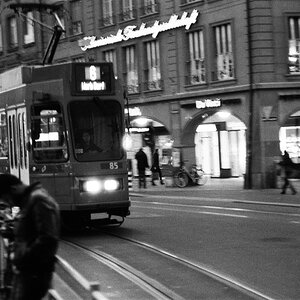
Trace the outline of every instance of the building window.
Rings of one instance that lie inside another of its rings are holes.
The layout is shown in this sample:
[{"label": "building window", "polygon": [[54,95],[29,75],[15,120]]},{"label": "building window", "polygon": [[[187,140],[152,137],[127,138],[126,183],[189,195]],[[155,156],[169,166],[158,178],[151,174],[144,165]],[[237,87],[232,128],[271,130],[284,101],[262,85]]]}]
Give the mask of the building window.
[{"label": "building window", "polygon": [[135,47],[134,46],[124,47],[124,60],[125,64],[124,69],[125,70],[124,75],[124,82],[125,82],[127,86],[127,90],[128,94],[138,93],[139,91],[138,79],[137,62],[136,58]]},{"label": "building window", "polygon": [[17,26],[17,22],[16,17],[12,17],[8,18],[8,23],[9,33],[8,37],[9,41],[9,48],[14,48],[18,46]]},{"label": "building window", "polygon": [[144,3],[143,14],[147,15],[150,14],[157,13],[158,11],[158,5],[157,0],[144,0]]},{"label": "building window", "polygon": [[161,83],[160,59],[159,45],[158,41],[150,41],[152,42],[147,42],[145,43],[146,55],[146,61],[145,66],[146,64],[145,75],[146,81],[145,86],[146,90],[155,90],[160,89],[162,88]]},{"label": "building window", "polygon": [[289,20],[289,69],[289,73],[292,74],[299,74],[300,72],[300,17],[290,17]]},{"label": "building window", "polygon": [[109,51],[105,51],[103,52],[104,58],[104,60],[107,62],[112,62],[113,64],[114,75],[117,76],[117,70],[116,55],[116,51],[114,50],[107,50]]},{"label": "building window", "polygon": [[123,9],[121,17],[122,21],[130,20],[134,18],[133,1],[131,0],[123,0]]},{"label": "building window", "polygon": [[2,24],[0,24],[0,52],[4,51],[3,50],[3,41],[2,36],[3,38],[2,33]]},{"label": "building window", "polygon": [[188,72],[188,84],[198,84],[205,83],[206,79],[205,66],[205,57],[204,48],[203,31],[201,30],[189,33],[188,34],[189,51]]},{"label": "building window", "polygon": [[34,26],[33,17],[33,13],[31,12],[27,12],[26,15],[26,17],[24,21],[24,27],[23,25],[24,31],[24,44],[28,44],[36,42],[35,41]]},{"label": "building window", "polygon": [[217,77],[213,80],[226,80],[234,78],[234,66],[232,49],[232,45],[231,24],[225,24],[220,26],[216,26],[214,29],[215,38],[216,54],[216,69]]},{"label": "building window", "polygon": [[71,34],[73,35],[80,34],[83,32],[82,25],[82,13],[81,15],[82,9],[82,2],[80,1],[73,1],[71,2],[70,2],[71,20],[72,27],[71,28]]},{"label": "building window", "polygon": [[108,26],[113,24],[113,15],[112,4],[112,0],[103,0],[103,26]]}]

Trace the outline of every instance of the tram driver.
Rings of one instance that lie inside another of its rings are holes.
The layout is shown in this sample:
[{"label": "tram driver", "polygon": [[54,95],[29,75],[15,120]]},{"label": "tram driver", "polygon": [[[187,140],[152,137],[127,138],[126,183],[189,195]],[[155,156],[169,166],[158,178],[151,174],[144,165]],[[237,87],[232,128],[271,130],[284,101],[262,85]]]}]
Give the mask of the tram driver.
[{"label": "tram driver", "polygon": [[91,153],[99,153],[103,151],[103,150],[94,143],[92,139],[91,135],[89,131],[84,131],[82,134],[82,138],[81,143],[80,145],[76,147],[78,152],[77,152],[78,154]]}]

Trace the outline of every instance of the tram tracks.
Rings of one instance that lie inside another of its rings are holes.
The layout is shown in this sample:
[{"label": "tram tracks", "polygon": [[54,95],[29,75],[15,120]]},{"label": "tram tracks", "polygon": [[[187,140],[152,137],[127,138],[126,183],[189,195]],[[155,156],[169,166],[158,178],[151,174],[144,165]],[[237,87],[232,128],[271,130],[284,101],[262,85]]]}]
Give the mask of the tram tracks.
[{"label": "tram tracks", "polygon": [[[142,296],[137,292],[137,298],[130,297],[130,299],[209,299],[266,299],[271,300],[272,298],[236,280],[200,264],[174,254],[149,244],[132,239],[107,231],[105,235],[101,236],[100,246],[99,245],[99,238],[96,240],[90,237],[88,239],[82,238],[67,238],[63,243],[83,253],[98,262],[105,265],[116,273],[130,281],[134,287],[133,289],[141,289],[146,293],[144,298],[138,298]],[[111,295],[110,299],[121,299],[116,295]],[[126,299],[123,294],[122,299]],[[105,247],[101,245],[105,243]]]}]

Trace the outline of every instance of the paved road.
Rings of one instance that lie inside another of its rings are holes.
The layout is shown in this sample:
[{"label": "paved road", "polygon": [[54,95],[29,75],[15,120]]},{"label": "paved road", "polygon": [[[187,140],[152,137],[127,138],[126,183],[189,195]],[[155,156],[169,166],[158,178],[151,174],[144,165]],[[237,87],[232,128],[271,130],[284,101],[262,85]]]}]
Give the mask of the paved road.
[{"label": "paved road", "polygon": [[300,208],[300,181],[295,180],[294,184],[298,191],[297,195],[293,195],[289,192],[284,195],[280,194],[280,189],[273,189],[247,190],[243,188],[243,178],[231,178],[227,179],[210,179],[205,186],[191,186],[184,188],[179,188],[166,185],[161,185],[158,183],[153,187],[149,181],[146,189],[139,189],[135,178],[133,182],[133,189],[129,192],[133,196],[151,195],[154,196],[168,196],[203,199],[220,201],[226,202],[227,201],[241,201],[245,203],[249,202],[264,205],[288,206],[298,208]]}]

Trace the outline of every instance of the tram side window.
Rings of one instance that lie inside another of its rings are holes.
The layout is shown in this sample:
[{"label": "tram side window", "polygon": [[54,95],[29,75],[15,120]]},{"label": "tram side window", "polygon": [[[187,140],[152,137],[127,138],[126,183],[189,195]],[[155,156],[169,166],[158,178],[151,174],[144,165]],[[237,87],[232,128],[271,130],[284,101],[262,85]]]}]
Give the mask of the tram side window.
[{"label": "tram side window", "polygon": [[103,101],[94,99],[90,101],[74,101],[70,103],[70,110],[72,128],[74,143],[74,148],[75,156],[78,161],[91,161],[113,159],[120,159],[122,155],[121,139],[123,135],[122,112],[120,104],[116,101]]},{"label": "tram side window", "polygon": [[0,115],[0,158],[7,158],[8,156],[8,142],[7,129],[6,116],[5,112],[1,112]]},{"label": "tram side window", "polygon": [[67,146],[65,124],[62,111],[62,108],[58,102],[50,102],[52,103],[32,105],[31,127],[31,131],[33,147],[33,155],[35,160],[41,162],[66,161],[68,158],[68,150]]}]

